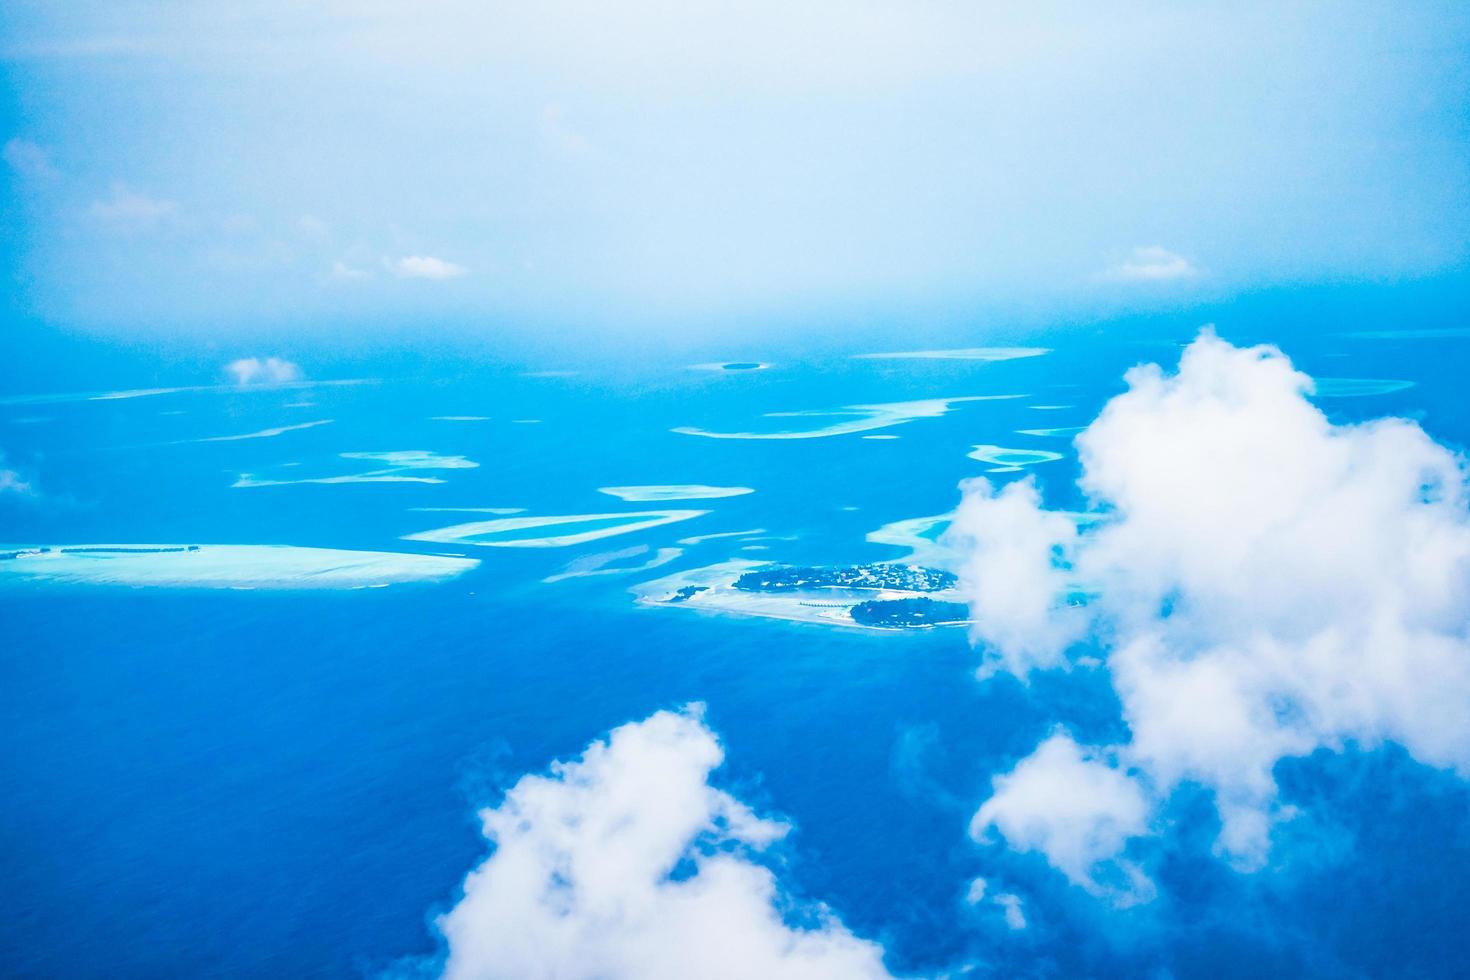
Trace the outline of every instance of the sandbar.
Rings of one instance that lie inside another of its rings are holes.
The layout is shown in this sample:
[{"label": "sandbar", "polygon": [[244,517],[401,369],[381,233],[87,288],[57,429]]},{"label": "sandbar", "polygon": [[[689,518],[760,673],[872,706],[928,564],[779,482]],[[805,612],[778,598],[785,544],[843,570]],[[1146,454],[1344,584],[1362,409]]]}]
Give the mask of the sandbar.
[{"label": "sandbar", "polygon": [[423,450],[405,450],[381,452],[343,452],[338,457],[349,460],[385,463],[386,467],[359,473],[333,476],[291,479],[263,478],[251,473],[240,474],[232,488],[247,488],[315,484],[325,485],[367,483],[407,483],[440,484],[446,482],[442,477],[415,475],[421,470],[451,470],[475,468],[480,464],[461,455],[443,455]]},{"label": "sandbar", "polygon": [[711,499],[745,495],[755,492],[751,487],[727,487],[691,484],[687,485],[646,485],[601,487],[598,492],[632,502],[651,502],[693,499]]},{"label": "sandbar", "polygon": [[681,545],[691,546],[712,540],[734,537],[744,537],[766,533],[764,527],[744,530],[719,532],[682,538],[676,542]]},{"label": "sandbar", "polygon": [[848,406],[838,409],[764,413],[764,418],[846,418],[846,420],[819,427],[771,432],[716,432],[688,426],[677,427],[671,430],[676,433],[717,439],[770,440],[804,439],[836,436],[885,428],[907,423],[919,419],[940,417],[951,411],[954,405],[972,402],[1021,398],[1025,395],[982,395]]},{"label": "sandbar", "polygon": [[1016,449],[992,445],[977,445],[967,456],[982,462],[994,464],[988,472],[1016,472],[1027,466],[1031,466],[1062,459],[1062,454],[1041,450]]},{"label": "sandbar", "polygon": [[1075,426],[1071,427],[1044,428],[1016,430],[1017,434],[1027,435],[1040,437],[1059,438],[1069,437],[1085,430],[1087,426]]},{"label": "sandbar", "polygon": [[939,541],[954,518],[954,511],[948,513],[904,519],[888,523],[866,535],[865,540],[870,543],[895,546],[908,549],[908,553],[896,560],[906,564],[916,564],[951,570],[957,563],[958,556]]},{"label": "sandbar", "polygon": [[1319,397],[1356,397],[1386,394],[1409,389],[1415,386],[1415,381],[1394,379],[1348,378],[1328,378],[1314,378],[1314,394]]},{"label": "sandbar", "polygon": [[687,520],[707,514],[706,510],[665,510],[655,511],[548,516],[514,517],[460,524],[403,536],[404,540],[424,541],[493,547],[539,548],[568,546]]},{"label": "sandbar", "polygon": [[585,556],[572,561],[560,572],[544,578],[543,582],[548,584],[572,578],[627,574],[656,568],[676,559],[683,554],[683,549],[676,547],[661,547],[646,560],[636,565],[624,565],[616,563],[647,554],[650,550],[646,544],[613,551]]},{"label": "sandbar", "polygon": [[447,556],[270,545],[87,544],[4,548],[0,553],[0,583],[35,583],[213,588],[218,589],[358,589],[398,583],[444,581],[476,567],[479,560]]},{"label": "sandbar", "polygon": [[373,383],[373,379],[344,379],[340,380],[285,382],[267,385],[206,385],[163,387],[97,392],[80,392],[7,396],[0,399],[0,405],[55,404],[78,402],[106,402],[176,394],[201,393],[221,393],[238,394],[314,388],[319,387],[356,385]]}]

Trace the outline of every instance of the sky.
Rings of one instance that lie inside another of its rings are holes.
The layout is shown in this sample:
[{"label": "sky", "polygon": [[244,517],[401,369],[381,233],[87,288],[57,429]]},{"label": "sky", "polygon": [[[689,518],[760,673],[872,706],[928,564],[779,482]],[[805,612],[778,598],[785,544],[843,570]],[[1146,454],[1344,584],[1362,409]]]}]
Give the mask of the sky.
[{"label": "sky", "polygon": [[1466,153],[1470,12],[1458,4],[1073,4],[668,2],[497,4],[82,2],[10,1],[0,12],[0,201],[11,320],[105,327],[210,330],[253,323],[380,319],[651,328],[794,311],[945,309],[1078,313],[1171,306],[1278,286],[1433,279],[1464,267],[1470,218],[1470,153]]}]

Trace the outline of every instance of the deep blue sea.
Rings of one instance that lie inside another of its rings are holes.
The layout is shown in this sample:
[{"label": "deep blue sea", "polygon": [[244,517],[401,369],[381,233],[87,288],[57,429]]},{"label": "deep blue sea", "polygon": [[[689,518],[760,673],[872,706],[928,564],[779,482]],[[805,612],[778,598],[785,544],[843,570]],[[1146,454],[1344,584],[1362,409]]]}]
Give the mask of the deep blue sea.
[{"label": "deep blue sea", "polygon": [[[1182,794],[1155,902],[1119,912],[1068,884],[1038,858],[970,842],[965,827],[995,775],[1029,752],[1060,718],[1086,738],[1119,737],[1116,702],[1103,679],[975,680],[978,657],[961,629],[885,634],[636,606],[627,588],[676,570],[743,556],[813,565],[882,560],[903,552],[863,540],[883,523],[952,509],[960,481],[987,468],[966,455],[977,444],[1061,451],[1067,458],[1032,468],[1053,506],[1079,506],[1070,442],[1016,431],[1087,425],[1137,362],[1170,365],[1207,318],[1233,342],[1275,341],[1313,376],[1414,381],[1401,391],[1320,400],[1336,421],[1405,414],[1454,447],[1470,445],[1470,340],[1459,292],[1382,290],[1320,310],[1313,295],[1284,294],[1195,313],[1011,331],[999,337],[978,323],[914,341],[920,330],[829,332],[805,347],[774,332],[666,347],[472,341],[468,330],[420,344],[408,331],[340,348],[285,332],[241,344],[128,341],[25,324],[0,380],[0,447],[37,493],[0,504],[0,540],[15,544],[154,542],[262,544],[466,554],[482,564],[456,580],[358,591],[241,591],[48,585],[0,587],[0,972],[13,977],[360,976],[436,950],[430,922],[486,851],[474,814],[523,773],[573,755],[613,726],[697,699],[729,752],[715,782],[796,827],[779,858],[796,893],[828,902],[854,932],[884,941],[893,971],[931,973],[974,962],[1005,977],[1464,976],[1463,943],[1470,925],[1470,793],[1461,781],[1415,764],[1393,747],[1282,763],[1283,797],[1313,814],[1280,830],[1270,867],[1242,875],[1210,854],[1217,824],[1207,797]],[[551,516],[696,506],[709,515],[569,548],[453,548],[400,537],[478,517],[421,508],[516,508]],[[809,421],[760,418],[767,413],[996,393],[1025,398],[957,404],[950,413],[867,433],[798,440],[715,440],[670,432],[680,425],[739,432]],[[363,379],[364,384],[183,392],[110,400],[15,400],[20,396],[217,384],[219,365],[240,354],[289,356],[313,381]],[[338,455],[414,450],[465,457],[479,466],[430,472],[444,483],[313,483],[235,488],[241,474],[325,477],[373,469]],[[766,530],[758,553],[727,537],[703,541],[655,572],[540,581],[583,555],[753,527]],[[969,879],[1000,873],[1027,888],[1032,928],[1016,934],[964,905]],[[627,503],[596,491],[601,486],[690,483],[753,487],[751,495],[667,504]],[[853,353],[1002,344],[1049,346],[1049,355],[1006,361],[852,359]],[[189,442],[321,420],[331,423],[250,440]],[[750,360],[770,367],[714,372],[690,364]]]}]

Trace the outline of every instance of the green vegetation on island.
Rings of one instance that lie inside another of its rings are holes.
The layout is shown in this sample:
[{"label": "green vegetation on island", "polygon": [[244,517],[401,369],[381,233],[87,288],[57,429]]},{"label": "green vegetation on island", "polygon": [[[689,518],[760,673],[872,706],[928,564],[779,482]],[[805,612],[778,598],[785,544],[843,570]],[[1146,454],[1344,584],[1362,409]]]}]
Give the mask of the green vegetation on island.
[{"label": "green vegetation on island", "polygon": [[859,625],[882,628],[919,628],[948,623],[966,622],[968,618],[968,607],[963,603],[939,601],[925,597],[913,597],[890,600],[871,600],[855,604],[849,611],[853,621]]},{"label": "green vegetation on island", "polygon": [[957,579],[953,573],[923,566],[888,563],[871,563],[851,566],[821,567],[773,565],[746,572],[734,581],[733,587],[744,591],[761,592],[785,592],[819,588],[845,588],[886,589],[919,592],[936,592],[956,587]]}]

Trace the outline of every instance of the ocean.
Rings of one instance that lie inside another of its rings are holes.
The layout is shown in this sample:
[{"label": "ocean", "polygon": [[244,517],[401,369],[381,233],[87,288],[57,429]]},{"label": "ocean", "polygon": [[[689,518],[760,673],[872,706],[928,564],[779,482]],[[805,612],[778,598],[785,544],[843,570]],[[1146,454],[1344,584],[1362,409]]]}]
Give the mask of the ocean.
[{"label": "ocean", "polygon": [[[1217,823],[1203,790],[1170,803],[1180,827],[1158,869],[1159,899],[1117,911],[1068,884],[1037,857],[970,841],[965,826],[991,784],[1058,722],[1094,741],[1127,736],[1105,677],[974,678],[979,659],[962,628],[880,632],[637,604],[628,589],[652,578],[733,558],[819,566],[899,559],[905,550],[865,539],[884,524],[952,510],[962,479],[1036,476],[1051,507],[1084,508],[1069,433],[1023,434],[1088,425],[1134,363],[1173,363],[1204,317],[1172,316],[1012,331],[999,341],[978,325],[916,350],[1025,345],[1049,352],[1006,360],[851,357],[912,351],[904,340],[863,334],[805,351],[769,337],[626,358],[444,340],[411,355],[388,343],[343,353],[300,346],[283,351],[306,372],[302,385],[234,388],[212,374],[219,352],[33,332],[0,381],[0,446],[34,491],[0,505],[7,546],[145,543],[274,545],[466,556],[480,564],[455,578],[370,588],[216,589],[0,579],[0,797],[0,959],[8,976],[374,976],[437,953],[432,920],[487,851],[474,814],[522,775],[574,755],[613,726],[696,701],[729,753],[714,782],[795,829],[776,857],[795,894],[827,903],[854,932],[883,941],[892,971],[928,975],[970,963],[1009,976],[1445,976],[1463,972],[1470,791],[1394,749],[1317,754],[1279,767],[1284,800],[1310,812],[1280,829],[1269,868],[1241,874],[1210,854]],[[1464,393],[1470,334],[1432,302],[1402,310],[1385,289],[1355,317],[1322,324],[1305,297],[1279,296],[1206,311],[1232,342],[1275,341],[1317,378],[1412,382],[1412,386],[1352,385],[1318,401],[1336,422],[1404,414],[1453,447],[1470,443]],[[707,514],[563,547],[493,547],[403,539],[449,525],[518,516],[523,517],[695,509]],[[998,874],[1027,888],[1030,928],[1018,934],[965,905],[969,880]],[[863,406],[1004,395],[885,425],[808,438],[710,438],[671,430],[763,435],[887,419]],[[679,501],[625,501],[599,487],[687,485],[751,488],[747,494]],[[968,455],[979,445],[1061,454],[1002,473]],[[543,582],[579,560],[620,550],[603,573]],[[619,573],[662,550],[679,551],[655,570]],[[203,389],[96,398],[158,386]]]}]

